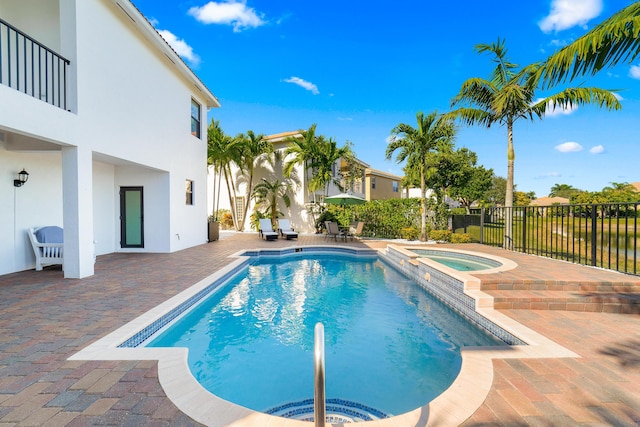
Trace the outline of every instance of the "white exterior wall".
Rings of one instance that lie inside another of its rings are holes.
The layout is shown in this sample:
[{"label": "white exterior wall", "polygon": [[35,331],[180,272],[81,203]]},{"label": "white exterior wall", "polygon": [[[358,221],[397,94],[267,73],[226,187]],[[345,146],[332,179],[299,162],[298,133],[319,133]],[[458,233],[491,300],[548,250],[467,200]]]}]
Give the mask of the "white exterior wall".
[{"label": "white exterior wall", "polygon": [[[49,46],[71,61],[68,74],[69,94],[68,112],[8,87],[0,85],[0,186],[0,198],[12,202],[0,211],[0,274],[34,268],[34,257],[26,235],[26,228],[44,225],[65,225],[65,254],[72,254],[69,261],[65,255],[65,277],[83,277],[93,274],[93,245],[97,255],[113,252],[171,252],[206,242],[207,193],[206,186],[206,106],[218,106],[210,92],[203,92],[154,43],[149,41],[112,0],[0,0],[0,16]],[[143,186],[145,248],[120,249],[120,209],[119,190],[120,186]],[[190,110],[192,97],[201,105],[201,139],[191,135]],[[30,173],[29,182],[20,188],[13,187],[13,181],[23,167]],[[194,205],[185,204],[185,182],[188,178],[194,181]],[[29,23],[24,29],[19,22]]]}]

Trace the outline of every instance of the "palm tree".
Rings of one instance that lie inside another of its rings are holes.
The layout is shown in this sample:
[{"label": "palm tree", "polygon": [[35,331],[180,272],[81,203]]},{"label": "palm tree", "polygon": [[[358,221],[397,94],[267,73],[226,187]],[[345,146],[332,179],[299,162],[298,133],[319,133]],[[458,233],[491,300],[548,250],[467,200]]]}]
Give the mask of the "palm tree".
[{"label": "palm tree", "polygon": [[273,153],[273,146],[269,141],[265,140],[263,134],[256,134],[250,129],[246,134],[242,133],[236,136],[236,144],[238,144],[240,155],[238,164],[240,171],[246,178],[246,193],[245,204],[242,217],[239,223],[240,227],[243,228],[246,220],[253,188],[253,181],[256,164],[260,160],[266,160],[267,156],[262,155]]},{"label": "palm tree", "polygon": [[455,137],[455,128],[451,119],[444,118],[435,111],[425,116],[421,111],[416,114],[417,124],[416,129],[408,124],[402,123],[393,128],[391,132],[391,139],[386,149],[386,159],[389,160],[393,157],[393,153],[399,150],[395,160],[399,163],[407,160],[408,175],[419,176],[421,192],[421,241],[427,241],[426,224],[427,205],[426,200],[426,183],[429,165],[428,161],[431,154],[442,144],[449,144]]},{"label": "palm tree", "polygon": [[581,192],[582,190],[576,188],[571,185],[567,184],[556,184],[551,187],[549,195],[551,197],[560,197],[569,198],[573,195]]},{"label": "palm tree", "polygon": [[563,48],[549,57],[539,72],[547,87],[553,86],[568,79],[573,79],[578,76],[595,74],[604,68],[614,66],[619,63],[632,63],[640,54],[640,2],[636,1],[613,15],[569,45]]},{"label": "palm tree", "polygon": [[542,119],[547,109],[562,108],[593,103],[612,109],[618,109],[622,107],[612,92],[597,88],[582,87],[565,89],[556,94],[540,100],[534,99],[539,80],[539,70],[542,64],[533,64],[518,70],[518,65],[510,62],[507,57],[507,51],[502,39],[490,45],[480,44],[474,48],[479,53],[490,53],[496,66],[488,80],[481,78],[470,78],[464,82],[460,91],[452,100],[452,106],[462,106],[447,115],[456,118],[468,125],[480,125],[488,128],[496,123],[507,127],[507,181],[505,199],[506,214],[505,221],[504,248],[512,249],[512,233],[511,208],[513,204],[515,151],[513,141],[513,127],[515,122],[523,118],[533,121],[535,117]]},{"label": "palm tree", "polygon": [[281,198],[287,208],[291,206],[291,200],[289,194],[291,191],[291,185],[289,182],[276,179],[272,182],[270,182],[266,179],[262,177],[262,181],[256,185],[253,191],[253,197],[256,202],[256,208],[263,207],[271,220],[272,226],[275,226],[277,219],[283,213],[278,210],[278,203]]},{"label": "palm tree", "polygon": [[338,147],[336,141],[332,138],[327,139],[320,137],[318,141],[318,155],[311,165],[315,174],[309,182],[310,187],[315,189],[324,188],[324,196],[328,195],[329,184],[332,183],[338,187],[342,192],[344,189],[341,182],[342,177],[340,173],[335,173],[334,165],[341,159],[350,160],[354,157],[349,146],[342,147]]},{"label": "palm tree", "polygon": [[[230,165],[240,163],[240,147],[235,139],[225,134],[220,126],[219,121],[212,120],[208,128],[208,141],[207,145],[208,165],[214,166],[213,199],[213,210],[214,220],[218,221],[217,215],[220,195],[220,187],[223,175],[225,180],[229,199],[231,201],[235,200],[236,196],[235,181],[231,179],[232,175]],[[237,217],[235,208],[231,210],[235,230],[239,230]]]},{"label": "palm tree", "polygon": [[[289,157],[284,166],[283,172],[285,177],[290,177],[294,170],[295,165],[299,164],[303,165],[305,182],[311,179],[310,172],[312,172],[312,165],[319,156],[318,151],[318,141],[319,137],[316,136],[316,124],[312,124],[307,131],[301,131],[302,138],[289,137],[285,140],[290,144],[285,151],[285,157]],[[314,184],[309,183],[308,187],[308,191],[314,195],[314,202],[316,189]]]},{"label": "palm tree", "polygon": [[334,173],[334,164],[340,159],[344,159],[348,162],[355,158],[349,144],[342,147],[338,147],[336,141],[332,138],[327,139],[321,135],[316,135],[316,124],[312,124],[307,131],[301,131],[303,138],[297,138],[291,137],[286,140],[291,144],[285,151],[285,156],[293,156],[285,163],[284,170],[285,176],[290,176],[296,164],[302,164],[305,171],[305,178],[308,183],[308,191],[313,194],[314,198],[318,190],[323,189],[326,196],[329,183],[333,182],[340,188],[340,177]]}]

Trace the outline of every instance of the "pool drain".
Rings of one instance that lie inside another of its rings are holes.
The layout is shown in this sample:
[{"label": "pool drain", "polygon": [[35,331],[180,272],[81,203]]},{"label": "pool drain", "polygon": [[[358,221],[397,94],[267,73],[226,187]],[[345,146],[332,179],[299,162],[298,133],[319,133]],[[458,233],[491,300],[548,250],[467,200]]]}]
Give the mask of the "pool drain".
[{"label": "pool drain", "polygon": [[[345,423],[367,421],[390,417],[386,413],[362,404],[344,399],[333,398],[326,400],[326,421],[332,423]],[[314,403],[313,399],[305,399],[305,400],[287,403],[267,410],[265,413],[276,416],[306,421],[313,421],[314,415]]]}]

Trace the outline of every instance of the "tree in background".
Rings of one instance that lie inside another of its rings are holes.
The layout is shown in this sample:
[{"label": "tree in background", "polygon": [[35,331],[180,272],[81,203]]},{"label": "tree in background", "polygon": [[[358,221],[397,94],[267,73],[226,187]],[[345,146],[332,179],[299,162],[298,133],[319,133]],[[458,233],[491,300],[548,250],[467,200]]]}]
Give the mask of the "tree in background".
[{"label": "tree in background", "polygon": [[246,185],[245,203],[242,217],[238,224],[242,229],[245,224],[253,188],[253,181],[255,168],[259,163],[267,160],[269,154],[273,153],[273,146],[269,141],[265,140],[263,134],[256,134],[250,129],[246,134],[242,133],[235,136],[235,143],[239,152],[238,166],[240,167],[240,175],[244,178]]},{"label": "tree in background", "polygon": [[572,186],[568,184],[556,184],[551,187],[549,195],[551,197],[563,197],[569,199],[574,195],[579,193],[583,191]]},{"label": "tree in background", "polygon": [[490,188],[486,191],[481,204],[486,207],[491,206],[504,206],[504,201],[506,185],[506,178],[493,175],[491,179],[491,184]]},{"label": "tree in background", "polygon": [[[504,204],[506,208],[513,206],[515,151],[513,141],[513,127],[516,121],[524,118],[532,121],[535,117],[542,119],[547,109],[552,110],[558,107],[563,108],[594,103],[609,109],[618,109],[622,107],[612,92],[596,88],[579,87],[569,88],[541,100],[536,100],[535,94],[539,83],[541,64],[533,64],[518,70],[518,65],[509,61],[503,39],[489,45],[479,44],[475,48],[478,53],[488,53],[493,56],[493,61],[496,65],[489,79],[471,78],[464,82],[460,91],[452,100],[451,105],[460,107],[450,112],[449,116],[460,120],[467,125],[480,125],[488,128],[493,124],[505,125],[507,129],[507,177]],[[507,209],[505,219],[505,229],[504,248],[512,249],[512,211]]]},{"label": "tree in background", "polygon": [[[212,120],[208,127],[207,140],[208,164],[214,167],[213,200],[213,217],[215,222],[221,220],[217,216],[219,203],[221,178],[224,177],[226,183],[229,200],[234,201],[237,195],[235,185],[230,166],[240,164],[241,154],[240,146],[235,139],[225,134],[221,127],[219,121]],[[235,209],[231,209],[233,225],[236,230],[240,230],[238,218],[237,219]],[[216,174],[218,175],[216,180]]]},{"label": "tree in background", "polygon": [[529,197],[527,193],[520,191],[515,191],[514,194],[514,206],[528,206],[530,203],[532,199]]},{"label": "tree in background", "polygon": [[448,190],[448,195],[453,198],[458,200],[465,208],[468,214],[471,205],[476,201],[481,200],[487,191],[491,188],[493,173],[493,169],[486,169],[482,166],[477,166],[477,154],[465,148],[463,148],[453,152],[450,158],[450,162],[444,172],[452,171],[454,175],[450,180],[450,184]]},{"label": "tree in background", "polygon": [[351,143],[347,141],[343,147],[338,147],[337,142],[332,138],[327,138],[316,134],[316,124],[312,124],[308,130],[300,131],[302,138],[289,137],[286,141],[291,145],[285,150],[285,156],[291,156],[284,166],[284,177],[290,176],[296,164],[302,164],[305,171],[305,179],[308,184],[308,191],[313,195],[315,203],[316,192],[322,188],[324,195],[327,195],[329,183],[334,183],[338,188],[342,188],[342,177],[339,173],[335,173],[335,166],[337,161],[342,159],[349,165],[354,164],[355,157]]},{"label": "tree in background", "polygon": [[415,128],[408,124],[402,123],[392,129],[390,141],[386,150],[386,157],[389,161],[393,156],[394,152],[398,151],[396,161],[400,163],[406,160],[407,162],[404,168],[405,174],[411,176],[419,176],[421,193],[421,241],[427,241],[427,235],[426,220],[427,210],[426,193],[427,189],[426,182],[432,171],[428,162],[431,155],[441,146],[451,143],[455,137],[455,128],[452,120],[441,116],[435,111],[425,116],[421,111],[416,114],[417,127]]}]

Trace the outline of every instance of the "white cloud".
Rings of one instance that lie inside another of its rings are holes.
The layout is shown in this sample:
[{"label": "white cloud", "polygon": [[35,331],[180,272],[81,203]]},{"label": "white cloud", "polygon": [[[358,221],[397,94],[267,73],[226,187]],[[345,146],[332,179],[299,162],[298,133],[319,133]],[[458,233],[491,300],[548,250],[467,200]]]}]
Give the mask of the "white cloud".
[{"label": "white cloud", "polygon": [[579,143],[575,142],[565,142],[565,143],[554,146],[556,150],[564,153],[571,152],[578,152],[583,150],[583,148]]},{"label": "white cloud", "polygon": [[314,84],[298,77],[293,76],[289,78],[284,80],[286,82],[295,84],[307,90],[312,92],[315,95],[319,94],[318,87]]},{"label": "white cloud", "polygon": [[174,50],[178,55],[182,57],[188,61],[193,65],[197,66],[199,64],[200,60],[199,56],[194,53],[192,47],[187,44],[184,39],[180,39],[175,35],[167,30],[158,30],[158,32],[165,40]]},{"label": "white cloud", "polygon": [[354,120],[350,117],[338,117],[338,120],[343,121],[351,121]]},{"label": "white cloud", "polygon": [[263,25],[267,22],[263,18],[264,14],[258,14],[253,8],[247,7],[246,2],[232,0],[227,2],[215,2],[211,1],[200,7],[193,7],[189,9],[188,13],[204,24],[216,24],[233,25],[233,32],[239,32],[247,28],[255,28]]},{"label": "white cloud", "polygon": [[[545,113],[545,117],[552,117],[564,115],[568,115],[574,112],[579,106],[575,105],[564,107],[558,105],[554,107],[550,101],[547,105],[547,109]],[[536,103],[541,101],[545,98],[543,98],[536,100]]]},{"label": "white cloud", "polygon": [[604,152],[605,152],[605,148],[601,145],[598,145],[593,147],[588,151],[592,154],[600,154]]},{"label": "white cloud", "polygon": [[603,7],[602,0],[552,0],[550,14],[538,23],[541,30],[546,33],[554,31],[561,31],[579,25],[584,27],[588,21],[598,16],[601,12]]},{"label": "white cloud", "polygon": [[636,79],[640,79],[640,66],[638,65],[632,65],[629,71],[629,76],[632,78]]}]

